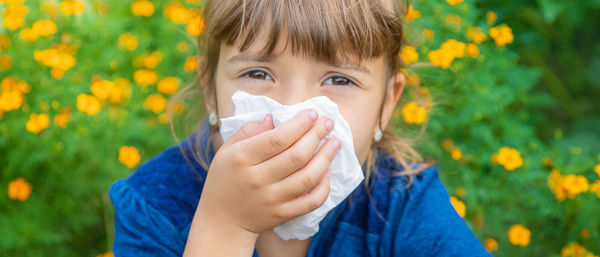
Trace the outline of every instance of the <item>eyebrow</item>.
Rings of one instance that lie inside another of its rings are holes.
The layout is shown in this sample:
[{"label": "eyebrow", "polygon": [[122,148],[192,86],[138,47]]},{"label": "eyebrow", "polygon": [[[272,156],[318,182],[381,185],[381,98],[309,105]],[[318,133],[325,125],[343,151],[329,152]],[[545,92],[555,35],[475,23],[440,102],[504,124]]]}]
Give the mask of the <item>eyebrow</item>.
[{"label": "eyebrow", "polygon": [[[279,55],[273,55],[267,56],[259,54],[238,54],[228,59],[228,62],[243,62],[247,61],[262,62],[272,62]],[[337,68],[344,69],[350,69],[369,74],[372,73],[366,67],[350,63],[340,62],[335,63],[329,63],[329,65]]]}]

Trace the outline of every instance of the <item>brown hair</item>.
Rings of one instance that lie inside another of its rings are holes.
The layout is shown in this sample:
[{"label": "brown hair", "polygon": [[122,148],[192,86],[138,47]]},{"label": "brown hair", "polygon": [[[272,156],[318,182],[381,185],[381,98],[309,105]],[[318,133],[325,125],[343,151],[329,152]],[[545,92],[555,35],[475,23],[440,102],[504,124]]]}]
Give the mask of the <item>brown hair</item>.
[{"label": "brown hair", "polygon": [[[291,52],[308,56],[332,63],[349,58],[351,54],[361,60],[386,55],[388,63],[388,77],[400,70],[404,70],[405,66],[399,55],[400,49],[405,43],[403,32],[403,19],[406,9],[401,7],[396,0],[375,1],[371,0],[306,0],[302,1],[218,0],[208,0],[203,11],[205,29],[198,42],[200,53],[204,55],[200,64],[200,73],[195,81],[178,92],[175,97],[177,99],[194,93],[198,94],[202,92],[205,101],[216,99],[214,77],[222,41],[230,45],[240,41],[240,52],[252,45],[259,31],[265,31],[269,39],[261,53],[267,57],[274,50],[283,28],[287,30],[286,48],[291,42]],[[414,168],[409,163],[418,164],[423,162],[423,158],[413,147],[417,139],[400,138],[395,132],[394,122],[389,122],[387,127],[383,129],[383,137],[381,141],[373,143],[366,162],[365,181],[366,192],[369,192],[370,177],[373,172],[378,149],[385,151],[395,158],[404,169],[392,176],[406,176],[408,181],[406,189],[412,184],[414,175],[426,169],[431,163]],[[193,146],[192,154],[194,158],[207,172],[209,167],[208,150],[210,140],[204,140],[205,145],[201,145],[201,137],[205,133],[197,133]],[[219,133],[217,126],[210,126],[210,137]],[[196,86],[199,77],[205,77],[206,85]],[[270,20],[269,26],[265,25],[265,18]],[[175,137],[173,124],[171,120],[171,128]],[[426,126],[422,126],[419,138]],[[169,114],[173,105],[169,104]]]}]

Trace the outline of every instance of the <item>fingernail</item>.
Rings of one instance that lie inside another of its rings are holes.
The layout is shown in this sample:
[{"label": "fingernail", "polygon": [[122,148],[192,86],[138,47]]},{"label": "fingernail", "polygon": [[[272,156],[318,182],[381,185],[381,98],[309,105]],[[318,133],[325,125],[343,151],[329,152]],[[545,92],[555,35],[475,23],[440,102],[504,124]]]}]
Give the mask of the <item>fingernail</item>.
[{"label": "fingernail", "polygon": [[311,119],[311,120],[315,121],[318,117],[317,111],[316,113],[314,110],[309,110],[309,115]]},{"label": "fingernail", "polygon": [[334,125],[332,120],[328,118],[326,122],[325,121],[325,126],[328,131],[331,131],[333,129],[333,125]]},{"label": "fingernail", "polygon": [[331,145],[334,151],[337,151],[340,147],[340,143],[338,139],[334,138],[332,143]]}]

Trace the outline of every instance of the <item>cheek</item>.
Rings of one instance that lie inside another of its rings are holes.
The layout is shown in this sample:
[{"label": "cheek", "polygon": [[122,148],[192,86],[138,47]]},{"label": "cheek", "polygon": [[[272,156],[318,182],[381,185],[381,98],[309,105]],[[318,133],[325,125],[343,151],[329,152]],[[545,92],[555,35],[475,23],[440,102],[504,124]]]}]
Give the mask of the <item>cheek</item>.
[{"label": "cheek", "polygon": [[[355,154],[361,164],[365,161],[371,146],[373,134],[373,132],[377,118],[377,108],[375,108],[373,104],[355,104],[349,105],[344,105],[338,104],[340,111],[350,127],[352,131]],[[375,101],[355,101],[358,103],[372,103]]]}]

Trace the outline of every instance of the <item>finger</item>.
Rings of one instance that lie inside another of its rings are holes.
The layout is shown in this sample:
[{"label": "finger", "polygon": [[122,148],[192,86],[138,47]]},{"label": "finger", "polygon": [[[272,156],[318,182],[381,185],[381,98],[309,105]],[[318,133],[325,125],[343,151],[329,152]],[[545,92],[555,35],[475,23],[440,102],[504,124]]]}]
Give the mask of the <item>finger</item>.
[{"label": "finger", "polygon": [[322,139],[333,130],[333,121],[329,118],[323,117],[318,119],[314,126],[288,149],[266,161],[260,163],[256,165],[258,170],[273,170],[269,177],[272,183],[278,182],[289,175],[293,172],[298,170],[305,166],[307,162],[312,159]]},{"label": "finger", "polygon": [[325,142],[313,159],[303,168],[293,173],[287,177],[273,185],[274,190],[279,196],[279,201],[287,201],[294,198],[311,189],[318,183],[325,173],[327,173],[330,165],[341,147],[340,141],[334,138],[331,138]]},{"label": "finger", "polygon": [[249,156],[249,164],[254,165],[262,162],[283,151],[288,148],[310,129],[313,125],[314,121],[318,118],[318,113],[313,110],[306,110],[297,114],[292,118],[273,129],[238,142],[240,151],[252,152],[251,156]]},{"label": "finger", "polygon": [[279,211],[279,215],[290,218],[294,218],[308,213],[318,208],[324,204],[328,198],[330,193],[330,180],[329,175],[325,175],[313,189],[305,193],[290,201],[283,203],[280,207]]},{"label": "finger", "polygon": [[249,122],[245,124],[235,133],[226,141],[225,141],[221,147],[225,147],[236,143],[240,141],[251,137],[273,128],[272,114],[267,114],[261,122],[257,121]]}]

